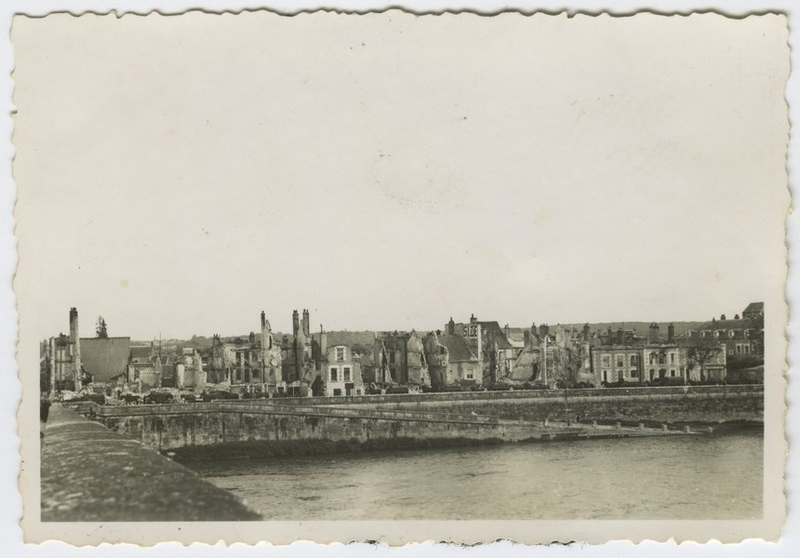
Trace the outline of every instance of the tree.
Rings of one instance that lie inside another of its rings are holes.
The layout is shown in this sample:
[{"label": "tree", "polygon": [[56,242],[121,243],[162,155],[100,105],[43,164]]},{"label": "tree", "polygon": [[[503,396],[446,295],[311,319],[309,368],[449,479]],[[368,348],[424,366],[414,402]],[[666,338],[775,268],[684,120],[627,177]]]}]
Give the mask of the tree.
[{"label": "tree", "polygon": [[715,342],[711,341],[702,341],[698,340],[689,348],[688,355],[689,359],[700,366],[700,372],[701,382],[707,381],[706,369],[705,367],[706,363],[715,359],[721,350],[720,346]]},{"label": "tree", "polygon": [[321,375],[317,375],[312,384],[311,388],[313,396],[325,396],[325,385],[322,379]]},{"label": "tree", "polygon": [[102,316],[99,316],[96,323],[96,334],[97,338],[101,338],[103,339],[108,338],[107,330],[107,326],[106,322]]}]

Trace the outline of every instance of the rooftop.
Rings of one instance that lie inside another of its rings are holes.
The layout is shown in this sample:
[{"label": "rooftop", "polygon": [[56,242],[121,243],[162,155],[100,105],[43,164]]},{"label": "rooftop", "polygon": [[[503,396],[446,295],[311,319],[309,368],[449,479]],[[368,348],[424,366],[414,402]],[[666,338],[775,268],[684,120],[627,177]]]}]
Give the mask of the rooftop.
[{"label": "rooftop", "polygon": [[452,362],[462,362],[474,360],[478,359],[472,352],[466,342],[465,338],[458,335],[443,335],[438,335],[438,340],[440,344],[447,348],[449,356],[449,360]]}]

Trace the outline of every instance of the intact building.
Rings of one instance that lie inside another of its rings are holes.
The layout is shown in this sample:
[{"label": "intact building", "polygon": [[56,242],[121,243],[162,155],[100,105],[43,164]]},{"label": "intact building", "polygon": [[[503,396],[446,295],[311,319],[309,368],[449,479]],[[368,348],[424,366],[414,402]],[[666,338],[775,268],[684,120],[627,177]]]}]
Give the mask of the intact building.
[{"label": "intact building", "polygon": [[363,395],[364,389],[360,359],[356,358],[351,348],[344,345],[335,345],[328,347],[326,354],[325,395],[330,396],[340,396]]},{"label": "intact building", "polygon": [[625,332],[621,328],[615,333],[609,329],[606,334],[597,336],[591,348],[591,365],[596,385],[606,385],[620,382],[645,384],[654,383],[683,383],[705,381],[721,381],[725,380],[726,360],[726,353],[722,344],[710,342],[703,345],[676,339],[673,325],[669,324],[666,339],[661,335],[659,325],[654,322],[649,325],[648,337],[637,337],[635,333]]},{"label": "intact building", "polygon": [[723,313],[719,319],[715,318],[686,333],[686,340],[712,339],[724,345],[728,356],[741,356],[752,355],[763,357],[764,353],[764,302],[753,302],[746,307],[740,316],[736,313],[731,320]]}]

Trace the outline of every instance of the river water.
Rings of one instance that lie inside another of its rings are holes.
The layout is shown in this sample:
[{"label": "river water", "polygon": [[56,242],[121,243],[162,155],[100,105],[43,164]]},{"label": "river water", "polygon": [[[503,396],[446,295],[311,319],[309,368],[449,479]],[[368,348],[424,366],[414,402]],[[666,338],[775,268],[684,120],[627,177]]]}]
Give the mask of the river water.
[{"label": "river water", "polygon": [[234,493],[263,514],[265,520],[355,520],[578,519],[756,519],[762,516],[763,430],[743,429],[722,434],[519,444],[389,452],[373,452],[266,459],[190,462],[185,464],[216,485]]}]

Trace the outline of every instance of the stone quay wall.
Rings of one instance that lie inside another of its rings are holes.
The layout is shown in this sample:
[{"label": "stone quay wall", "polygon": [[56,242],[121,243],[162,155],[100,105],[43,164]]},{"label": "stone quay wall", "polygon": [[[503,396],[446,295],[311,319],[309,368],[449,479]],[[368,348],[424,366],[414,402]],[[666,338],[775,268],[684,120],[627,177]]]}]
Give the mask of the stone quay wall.
[{"label": "stone quay wall", "polygon": [[409,438],[420,440],[438,440],[455,439],[512,441],[531,436],[531,432],[518,422],[509,424],[494,417],[465,416],[439,412],[406,411],[398,409],[389,410],[334,408],[321,406],[275,405],[268,402],[242,402],[222,401],[212,403],[108,407],[97,406],[92,408],[95,418],[114,431],[139,441],[146,445],[163,451],[191,446],[219,445],[240,442],[278,442],[303,440],[352,441],[367,443],[374,440]]},{"label": "stone quay wall", "polygon": [[503,419],[534,421],[557,420],[568,417],[582,421],[614,421],[668,423],[678,423],[763,422],[764,404],[763,385],[742,386],[704,386],[597,389],[505,392],[438,394],[423,394],[411,396],[376,396],[384,401],[370,401],[364,397],[340,403],[330,401],[326,404],[338,406],[378,405],[384,409],[389,409],[465,413],[494,416]]},{"label": "stone quay wall", "polygon": [[343,398],[310,398],[228,401],[205,403],[114,407],[93,405],[89,411],[109,428],[159,450],[247,442],[278,442],[303,440],[352,441],[366,443],[377,440],[405,439],[428,440],[489,440],[514,441],[532,437],[533,425],[563,420],[671,423],[712,423],[738,421],[763,422],[763,386],[705,386],[700,387],[607,389],[560,391],[476,392],[431,394],[367,396]]},{"label": "stone quay wall", "polygon": [[51,407],[41,443],[41,521],[69,522],[74,521],[233,521],[258,520],[261,516],[229,492],[216,487],[200,478],[193,472],[132,439],[114,432],[59,404]]}]

